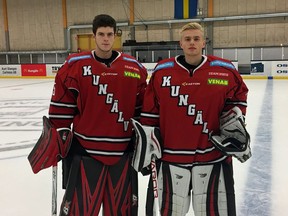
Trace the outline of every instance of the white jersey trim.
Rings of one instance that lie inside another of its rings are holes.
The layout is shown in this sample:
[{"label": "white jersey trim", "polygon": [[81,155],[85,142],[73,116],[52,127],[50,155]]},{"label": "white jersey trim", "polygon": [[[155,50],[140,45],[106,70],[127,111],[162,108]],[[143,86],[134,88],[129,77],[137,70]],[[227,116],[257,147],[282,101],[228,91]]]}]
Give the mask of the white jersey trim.
[{"label": "white jersey trim", "polygon": [[124,152],[107,152],[94,150],[90,150],[86,149],[87,152],[91,154],[103,155],[114,156],[120,156],[124,155]]},{"label": "white jersey trim", "polygon": [[190,164],[185,164],[177,163],[178,166],[185,167],[191,167],[196,165],[200,165],[204,164],[204,165],[208,164],[212,164],[220,162],[226,159],[228,156],[225,156],[225,155],[215,160],[202,162],[194,162]]},{"label": "white jersey trim", "polygon": [[75,117],[72,115],[49,115],[49,118],[55,118],[64,119],[62,118],[67,119],[72,119]]},{"label": "white jersey trim", "polygon": [[153,114],[145,113],[141,113],[141,116],[146,117],[154,118],[158,118],[161,116],[158,114]]},{"label": "white jersey trim", "polygon": [[73,104],[57,103],[55,102],[50,102],[51,105],[62,107],[73,107],[74,108],[78,106]]},{"label": "white jersey trim", "polygon": [[164,151],[164,153],[173,154],[177,154],[190,155],[194,155],[199,153],[202,154],[210,152],[214,150],[215,148],[216,147],[212,147],[208,148],[204,150],[197,149],[193,151],[179,151],[164,149],[163,153]]},{"label": "white jersey trim", "polygon": [[130,138],[110,138],[106,137],[108,138],[103,137],[99,138],[101,137],[88,137],[79,133],[78,134],[75,130],[74,133],[74,134],[80,137],[85,140],[89,141],[108,142],[128,142],[132,139]]}]

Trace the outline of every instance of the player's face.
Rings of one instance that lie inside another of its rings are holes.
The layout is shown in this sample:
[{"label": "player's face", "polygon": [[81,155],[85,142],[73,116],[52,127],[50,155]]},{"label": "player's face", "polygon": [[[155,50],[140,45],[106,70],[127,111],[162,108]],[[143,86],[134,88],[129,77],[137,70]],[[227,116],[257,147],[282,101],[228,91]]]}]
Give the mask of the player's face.
[{"label": "player's face", "polygon": [[114,30],[112,27],[99,27],[96,32],[94,36],[96,45],[96,52],[99,57],[102,57],[100,56],[98,55],[104,55],[103,57],[105,57],[105,53],[106,54],[111,52],[112,50],[113,44],[115,39],[115,35]]},{"label": "player's face", "polygon": [[203,34],[200,30],[194,29],[190,29],[182,32],[180,41],[180,45],[183,50],[185,56],[198,57],[202,55],[202,50],[205,46],[205,41],[203,35]]}]

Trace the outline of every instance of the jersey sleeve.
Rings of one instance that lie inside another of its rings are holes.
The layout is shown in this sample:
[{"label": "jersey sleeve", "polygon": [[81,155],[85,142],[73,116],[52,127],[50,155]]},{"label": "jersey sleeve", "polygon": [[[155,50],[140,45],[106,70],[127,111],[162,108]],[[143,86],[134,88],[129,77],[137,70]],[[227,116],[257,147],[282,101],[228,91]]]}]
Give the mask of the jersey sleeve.
[{"label": "jersey sleeve", "polygon": [[238,71],[235,70],[234,73],[234,80],[233,85],[226,101],[225,106],[223,111],[227,111],[231,109],[236,106],[238,106],[241,110],[244,116],[246,113],[247,103],[248,89],[246,85]]},{"label": "jersey sleeve", "polygon": [[49,109],[49,118],[54,128],[59,128],[66,127],[70,128],[71,125],[76,112],[77,112],[77,103],[78,90],[76,78],[71,75],[73,72],[73,67],[70,67],[67,61],[59,70],[55,78],[55,80],[51,99]]},{"label": "jersey sleeve", "polygon": [[157,73],[153,73],[146,89],[144,98],[143,107],[141,114],[141,118],[140,120],[143,125],[153,126],[158,127],[159,125],[159,99],[157,96],[157,81],[155,75]]},{"label": "jersey sleeve", "polygon": [[140,114],[143,107],[143,103],[145,91],[147,86],[147,71],[145,67],[143,66],[144,67],[140,69],[140,80],[139,80],[136,103],[134,118],[138,119],[140,118]]}]

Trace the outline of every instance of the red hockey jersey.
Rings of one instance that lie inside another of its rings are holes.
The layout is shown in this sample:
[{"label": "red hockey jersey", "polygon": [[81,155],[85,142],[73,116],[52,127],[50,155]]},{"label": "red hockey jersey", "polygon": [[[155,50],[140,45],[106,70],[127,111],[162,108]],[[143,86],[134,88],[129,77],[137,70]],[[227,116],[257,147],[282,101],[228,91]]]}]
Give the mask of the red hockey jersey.
[{"label": "red hockey jersey", "polygon": [[219,130],[219,120],[222,112],[230,109],[235,106],[239,107],[245,115],[247,103],[246,104],[248,90],[240,75],[231,62],[223,59],[212,56],[203,56],[204,60],[194,71],[190,72],[177,61],[178,57],[161,61],[155,68],[145,93],[143,107],[141,115],[141,121],[143,125],[147,125],[160,127],[161,134],[163,141],[162,151],[163,155],[162,160],[187,166],[200,163],[212,163],[223,160],[227,157],[217,150],[209,140],[209,132]]},{"label": "red hockey jersey", "polygon": [[132,126],[130,123],[130,118],[140,115],[146,83],[147,73],[146,69],[135,58],[119,52],[115,60],[108,66],[94,59],[93,51],[69,56],[64,64],[58,72],[55,78],[55,82],[49,110],[49,118],[55,128],[68,127],[73,123],[73,131],[74,135],[89,154],[96,159],[108,165],[116,163],[127,149],[132,133]]}]

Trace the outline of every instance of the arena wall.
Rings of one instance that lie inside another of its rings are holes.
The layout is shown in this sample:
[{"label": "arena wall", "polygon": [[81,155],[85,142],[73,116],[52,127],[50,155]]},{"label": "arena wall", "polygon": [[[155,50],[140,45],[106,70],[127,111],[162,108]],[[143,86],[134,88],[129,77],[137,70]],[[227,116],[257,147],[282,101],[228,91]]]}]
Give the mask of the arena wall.
[{"label": "arena wall", "polygon": [[[89,25],[96,14],[105,13],[112,15],[119,23],[130,23],[129,25],[121,27],[122,33],[122,41],[133,39],[133,32],[130,30],[134,23],[144,23],[135,26],[135,40],[138,42],[161,41],[177,41],[180,26],[184,23],[161,24],[157,25],[153,24],[146,25],[145,22],[174,20],[174,1],[170,0],[134,0],[134,9],[132,9],[129,0],[120,1],[116,0],[87,0],[83,1],[75,0],[63,1],[47,0],[43,1],[33,0],[1,0],[7,2],[8,27],[10,50],[6,50],[4,24],[4,13],[5,9],[2,3],[0,6],[0,46],[0,52],[11,51],[59,50],[64,50],[66,37],[65,33],[69,26],[82,25]],[[213,22],[213,48],[273,46],[288,46],[288,23],[286,17],[271,17],[273,18],[243,19],[228,21],[217,21]],[[213,0],[213,18],[222,17],[256,15],[261,16],[267,14],[276,14],[283,13],[288,11],[288,0],[282,0],[262,1],[260,0]],[[77,51],[77,34],[91,33],[91,28],[81,29],[72,30],[70,37],[71,41],[72,51]],[[199,15],[195,18],[203,18],[207,17],[207,4],[208,0],[198,0]],[[131,20],[131,10],[133,10],[133,20]],[[202,23],[205,27],[211,23]],[[63,12],[63,6],[65,7],[66,15]]]}]

